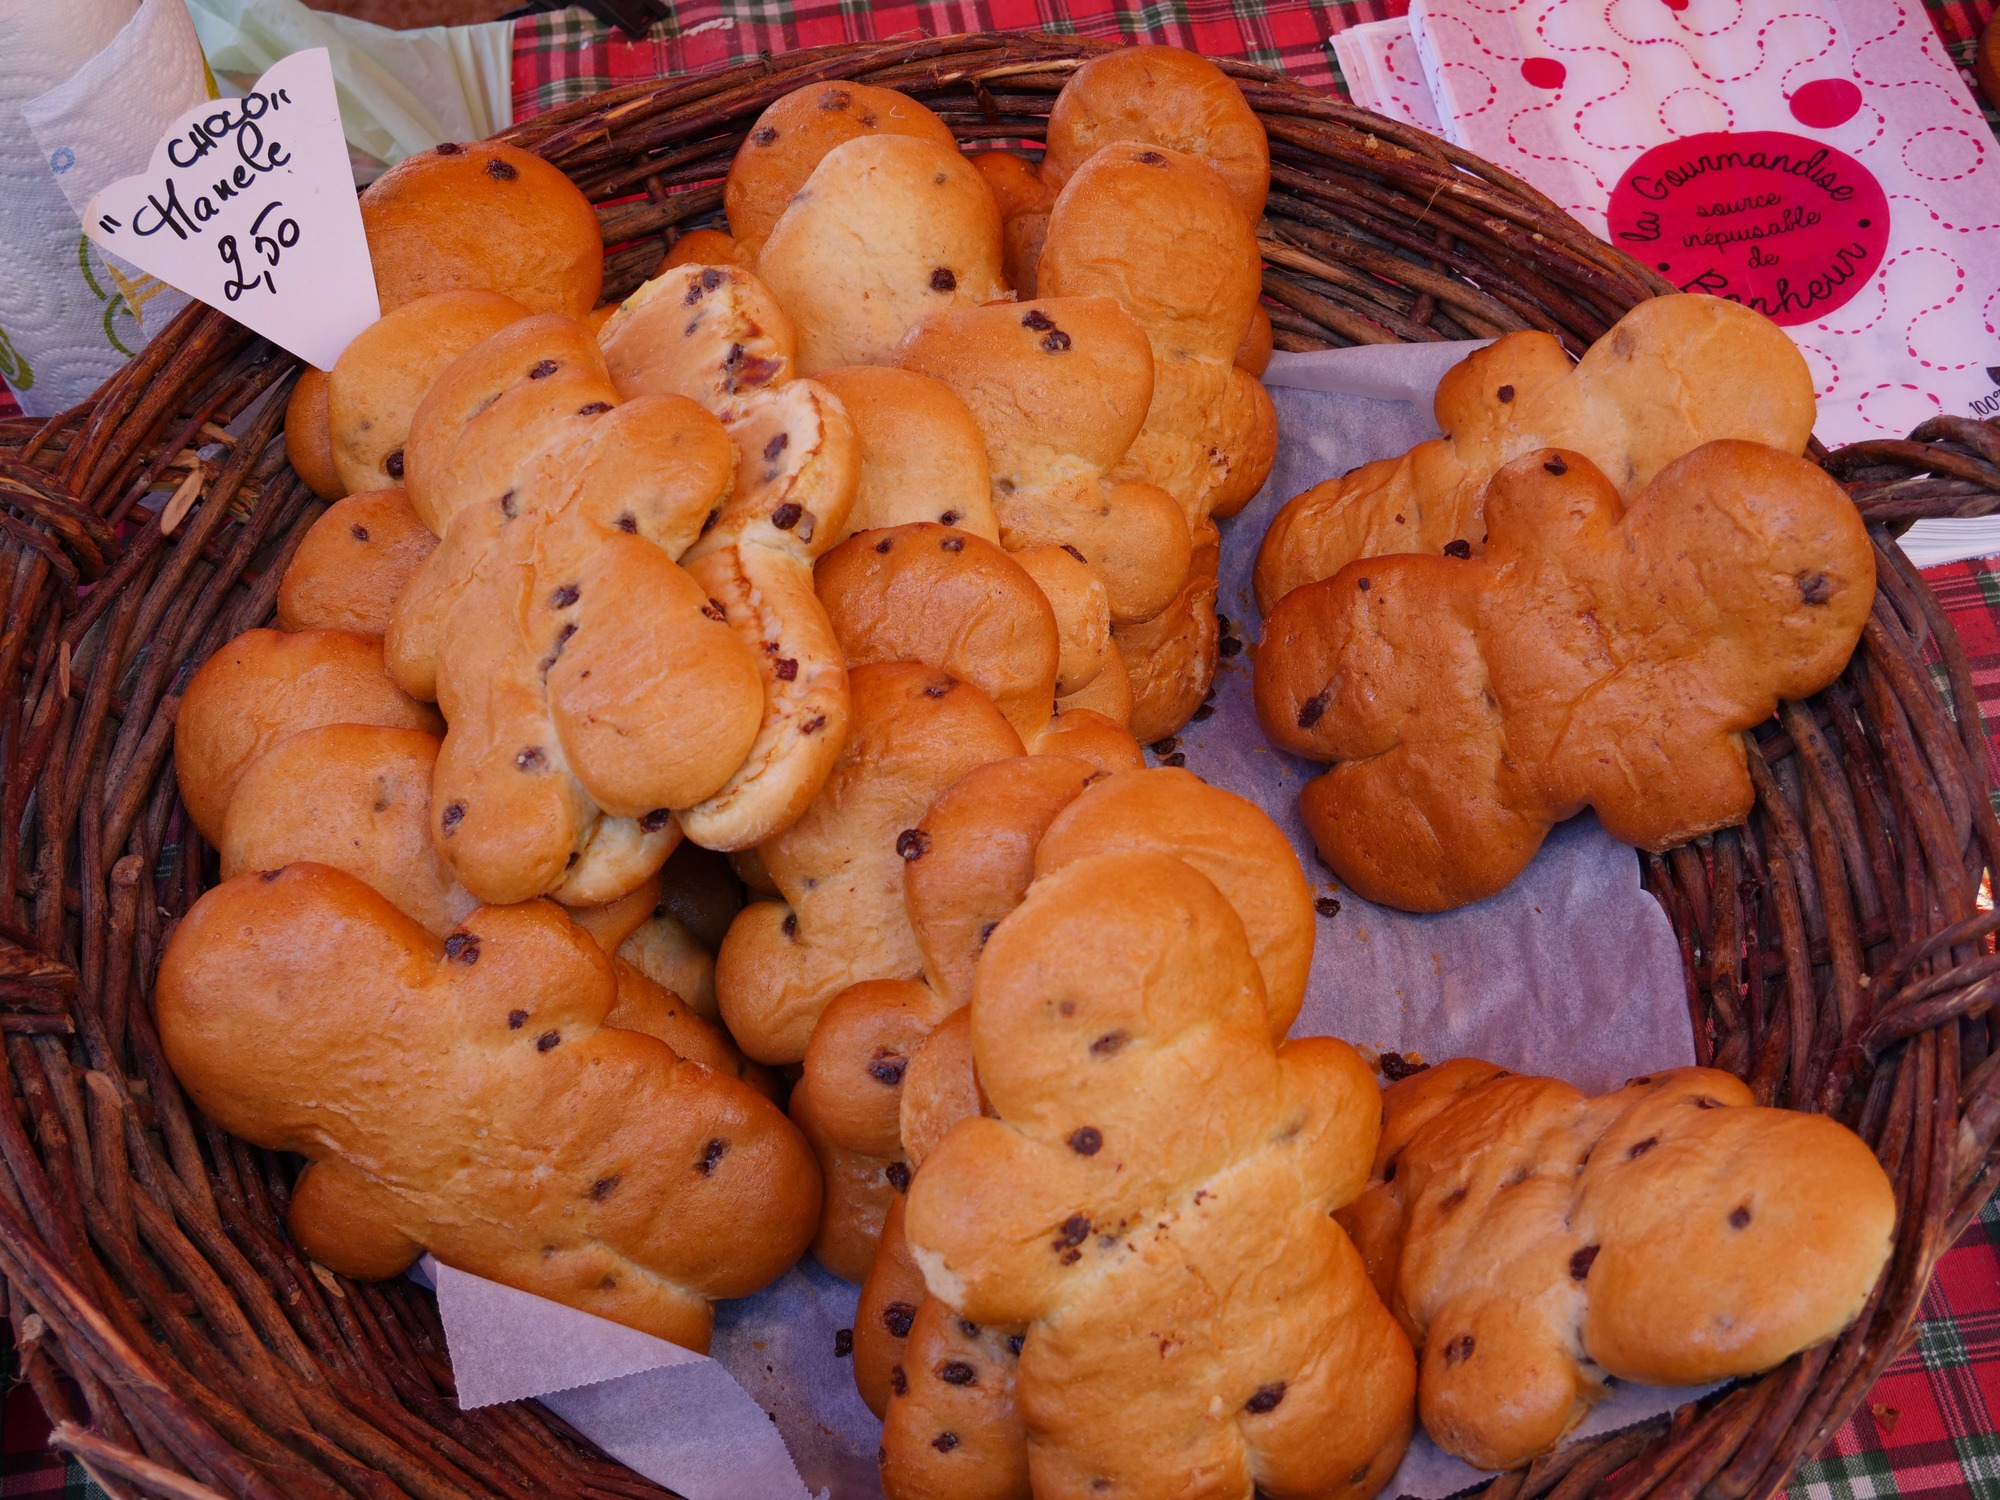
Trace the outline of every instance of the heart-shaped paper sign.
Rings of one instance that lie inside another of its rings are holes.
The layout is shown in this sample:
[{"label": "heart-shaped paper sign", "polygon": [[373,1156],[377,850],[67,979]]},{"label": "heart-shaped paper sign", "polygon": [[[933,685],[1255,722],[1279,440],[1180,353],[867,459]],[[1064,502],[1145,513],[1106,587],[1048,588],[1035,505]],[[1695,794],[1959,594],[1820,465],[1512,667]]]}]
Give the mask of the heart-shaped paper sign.
[{"label": "heart-shaped paper sign", "polygon": [[379,317],[380,310],[342,127],[329,54],[323,47],[289,55],[272,66],[245,97],[204,103],[179,115],[155,147],[147,171],[111,184],[92,198],[83,226],[95,243],[181,291],[220,310],[322,369],[330,368],[350,340]]}]

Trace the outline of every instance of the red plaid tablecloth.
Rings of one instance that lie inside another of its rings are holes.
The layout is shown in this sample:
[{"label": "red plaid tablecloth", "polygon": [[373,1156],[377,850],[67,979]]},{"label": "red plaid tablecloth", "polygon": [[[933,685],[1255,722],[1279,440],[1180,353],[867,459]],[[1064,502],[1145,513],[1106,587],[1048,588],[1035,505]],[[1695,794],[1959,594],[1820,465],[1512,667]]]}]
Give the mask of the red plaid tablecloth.
[{"label": "red plaid tablecloth", "polygon": [[[1212,56],[1241,58],[1282,69],[1298,80],[1345,93],[1325,38],[1345,26],[1404,14],[1409,0],[1279,0],[1271,5],[1248,0],[914,0],[871,6],[849,0],[681,0],[671,21],[636,43],[573,10],[532,17],[516,25],[513,78],[517,119],[613,86],[826,43],[976,30],[1044,30],[1179,44]],[[1995,1199],[1944,1257],[1923,1303],[1917,1338],[1823,1453],[1801,1470],[1790,1488],[1794,1500],[1865,1500],[1893,1496],[2000,1496],[2000,1199]],[[1989,734],[1989,770],[2000,785],[2000,559],[1933,568],[1925,573],[1964,642]],[[78,1465],[46,1450],[47,1425],[26,1387],[10,1387],[0,1410],[0,1497],[104,1497]],[[1930,18],[1955,58],[1965,67],[1996,0],[1926,0]],[[13,405],[0,387],[0,416]]]}]

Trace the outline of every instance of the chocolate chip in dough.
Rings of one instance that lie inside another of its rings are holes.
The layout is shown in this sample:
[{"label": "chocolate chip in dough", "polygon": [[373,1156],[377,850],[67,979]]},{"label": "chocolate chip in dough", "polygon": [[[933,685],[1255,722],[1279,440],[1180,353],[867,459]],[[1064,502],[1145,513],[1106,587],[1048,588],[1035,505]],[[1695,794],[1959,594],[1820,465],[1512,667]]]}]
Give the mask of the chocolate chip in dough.
[{"label": "chocolate chip in dough", "polygon": [[365,543],[370,540],[370,534],[365,527],[357,523],[349,527],[352,537],[359,542]]},{"label": "chocolate chip in dough", "polygon": [[780,530],[789,530],[797,525],[803,513],[803,507],[795,502],[786,502],[775,509],[770,517],[774,527]]},{"label": "chocolate chip in dough", "polygon": [[937,267],[931,274],[929,281],[930,289],[939,293],[951,293],[957,289],[957,279],[954,272],[946,267]]},{"label": "chocolate chip in dough", "polygon": [[889,1182],[893,1190],[900,1194],[907,1192],[911,1178],[911,1171],[907,1163],[900,1161],[890,1163],[884,1170],[885,1179]]},{"label": "chocolate chip in dough", "polygon": [[544,358],[528,371],[528,379],[533,380],[539,380],[550,376],[557,372],[560,367],[558,362],[552,359]]},{"label": "chocolate chip in dough", "polygon": [[959,1445],[959,1440],[955,1433],[948,1431],[942,1431],[931,1441],[931,1446],[941,1453],[949,1453]]},{"label": "chocolate chip in dough", "polygon": [[509,1030],[518,1030],[524,1025],[529,1015],[528,1011],[520,1009],[509,1011],[508,1020]]},{"label": "chocolate chip in dough", "polygon": [[480,955],[480,939],[476,934],[456,932],[445,938],[443,946],[445,954],[449,960],[470,966],[476,963]]},{"label": "chocolate chip in dough", "polygon": [[703,1149],[702,1155],[695,1165],[695,1170],[704,1177],[710,1176],[719,1162],[729,1151],[729,1142],[716,1138],[708,1141]]},{"label": "chocolate chip in dough", "polygon": [[1510,384],[1506,384],[1499,387],[1496,393],[1498,400],[1502,403],[1511,403],[1515,397],[1515,388]]},{"label": "chocolate chip in dough", "polygon": [[1627,1155],[1629,1160],[1635,1160],[1653,1149],[1658,1143],[1658,1137],[1648,1137],[1636,1143],[1629,1148]]},{"label": "chocolate chip in dough", "polygon": [[892,1365],[890,1379],[893,1393],[898,1396],[906,1395],[908,1391],[908,1383],[906,1374],[901,1364]]},{"label": "chocolate chip in dough", "polygon": [[559,1044],[561,1039],[559,1033],[553,1030],[543,1033],[537,1040],[537,1051],[545,1053],[552,1050]]},{"label": "chocolate chip in dough", "polygon": [[496,181],[510,181],[518,178],[518,170],[510,163],[496,157],[486,161],[484,171]]},{"label": "chocolate chip in dough", "polygon": [[1469,541],[1465,539],[1456,539],[1444,545],[1443,552],[1447,556],[1462,560],[1471,558],[1471,550]]},{"label": "chocolate chip in dough", "polygon": [[1567,473],[1567,466],[1564,460],[1558,456],[1546,461],[1544,465],[1545,471],[1554,476],[1561,477]]},{"label": "chocolate chip in dough", "polygon": [[976,1371],[972,1365],[964,1361],[949,1361],[939,1367],[937,1372],[938,1378],[947,1384],[961,1387],[975,1385],[977,1381]]},{"label": "chocolate chip in dough", "polygon": [[1463,1334],[1446,1345],[1444,1352],[1444,1358],[1447,1365],[1455,1365],[1471,1357],[1475,1348],[1475,1340],[1471,1334]]},{"label": "chocolate chip in dough", "polygon": [[1594,1244],[1578,1249],[1571,1257],[1569,1263],[1569,1274],[1573,1280],[1582,1281],[1586,1279],[1592,1266],[1602,1247]]},{"label": "chocolate chip in dough", "polygon": [[435,148],[437,155],[449,156],[462,154],[464,147],[456,142],[441,142]]},{"label": "chocolate chip in dough", "polygon": [[907,1338],[917,1309],[911,1304],[895,1300],[885,1306],[882,1314],[884,1325],[892,1337],[899,1339]]},{"label": "chocolate chip in dough", "polygon": [[1070,1149],[1080,1155],[1087,1156],[1094,1156],[1102,1148],[1102,1136],[1100,1131],[1094,1127],[1084,1126],[1071,1133],[1067,1140]]},{"label": "chocolate chip in dough", "polygon": [[930,841],[928,835],[920,829],[905,829],[898,835],[895,845],[896,852],[906,862],[913,861],[923,856],[928,850]]},{"label": "chocolate chip in dough", "polygon": [[440,821],[443,832],[448,836],[452,834],[465,815],[465,803],[455,800],[443,809]]},{"label": "chocolate chip in dough", "polygon": [[1731,1211],[1728,1221],[1731,1227],[1739,1230],[1747,1227],[1751,1221],[1752,1214],[1748,1204],[1740,1204]]},{"label": "chocolate chip in dough", "polygon": [[888,1053],[874,1058],[867,1064],[866,1071],[877,1082],[888,1087],[894,1087],[902,1082],[907,1066],[907,1059],[898,1054]]},{"label": "chocolate chip in dough", "polygon": [[1286,1392],[1286,1382],[1279,1381],[1262,1386],[1246,1401],[1244,1409],[1248,1413],[1254,1415],[1262,1415],[1274,1410],[1282,1401]]},{"label": "chocolate chip in dough", "polygon": [[404,477],[404,450],[399,448],[390,453],[384,460],[385,471],[393,478],[400,480]]},{"label": "chocolate chip in dough", "polygon": [[1330,689],[1324,689],[1304,702],[1299,709],[1296,720],[1298,727],[1302,729],[1311,729],[1321,720],[1330,700]]},{"label": "chocolate chip in dough", "polygon": [[774,127],[764,126],[754,131],[751,136],[752,142],[759,146],[768,146],[774,143],[778,137],[778,132]]}]

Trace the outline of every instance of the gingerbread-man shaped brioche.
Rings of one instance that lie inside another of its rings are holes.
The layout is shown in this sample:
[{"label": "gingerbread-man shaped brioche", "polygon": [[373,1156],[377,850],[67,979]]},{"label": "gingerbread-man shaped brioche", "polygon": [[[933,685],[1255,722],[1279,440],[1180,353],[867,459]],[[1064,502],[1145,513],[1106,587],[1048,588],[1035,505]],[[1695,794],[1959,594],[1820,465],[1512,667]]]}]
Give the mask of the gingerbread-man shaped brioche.
[{"label": "gingerbread-man shaped brioche", "polygon": [[1503,465],[1541,447],[1582,452],[1629,498],[1669,463],[1709,441],[1739,438],[1802,455],[1810,437],[1816,409],[1810,372],[1790,337],[1760,314],[1731,301],[1695,294],[1672,294],[1638,303],[1573,365],[1553,335],[1535,330],[1511,332],[1448,370],[1436,389],[1435,416],[1444,436],[1326,481],[1290,500],[1275,517],[1259,550],[1255,590],[1266,616],[1291,589],[1331,575],[1355,559],[1390,554],[1482,550],[1487,529],[1480,502],[1485,485]]},{"label": "gingerbread-man shaped brioche", "polygon": [[838,991],[861,979],[916,977],[923,963],[903,905],[903,865],[916,848],[914,828],[937,796],[975,766],[1022,754],[1020,738],[984,692],[917,662],[861,665],[850,673],[853,713],[845,742],[820,792],[796,823],[759,847],[760,863],[782,899],[752,902],[735,918],[716,958],[716,989],[723,1019],[749,1056],[772,1065],[800,1061],[818,1018]]},{"label": "gingerbread-man shaped brioche", "polygon": [[712,850],[746,850],[791,824],[805,809],[825,779],[847,729],[848,697],[844,665],[812,587],[812,562],[840,538],[855,497],[860,465],[858,436],[838,397],[816,382],[793,379],[796,333],[765,285],[742,268],[688,265],[671,269],[637,290],[608,322],[599,336],[615,383],[626,396],[673,394],[699,402],[719,417],[735,450],[735,477],[728,502],[711,512],[682,561],[726,619],[754,650],[762,679],[765,709],[754,744],[734,776],[712,798],[679,814],[689,836]]},{"label": "gingerbread-man shaped brioche", "polygon": [[[1077,754],[1110,770],[1137,768],[1144,760],[1126,728],[1089,709],[1056,712],[1066,653],[1059,619],[1037,577],[996,543],[945,526],[918,522],[857,534],[820,560],[814,582],[844,656],[852,666],[877,661],[922,661],[977,686],[996,702],[1031,753]],[[1105,668],[1102,657],[1085,682]]]},{"label": "gingerbread-man shaped brioche", "polygon": [[1518,1076],[1470,1058],[1443,1064],[1389,1086],[1374,1182],[1342,1215],[1386,1298],[1421,1352],[1418,1405],[1426,1429],[1439,1446],[1481,1468],[1514,1468],[1553,1448],[1604,1393],[1608,1376],[1656,1385],[1699,1384],[1759,1373],[1834,1335],[1859,1312],[1891,1252],[1897,1204],[1888,1177],[1860,1138],[1826,1117],[1754,1106],[1749,1088],[1729,1073],[1699,1068],[1672,1069],[1593,1099],[1557,1079]]},{"label": "gingerbread-man shaped brioche", "polygon": [[824,157],[838,146],[865,135],[888,134],[909,137],[942,149],[957,150],[953,133],[933,112],[911,97],[894,90],[847,81],[805,86],[781,97],[765,109],[746,136],[733,161],[725,184],[724,201],[737,263],[753,267],[773,229]]},{"label": "gingerbread-man shaped brioche", "polygon": [[1233,363],[1261,294],[1261,262],[1253,229],[1227,183],[1198,158],[1163,147],[1119,144],[1105,147],[1076,168],[1053,206],[1037,287],[1048,297],[1110,296],[1139,323],[1152,343],[1155,385],[1147,419],[1115,474],[1159,485],[1183,504],[1191,528],[1214,516],[1233,516],[1260,487],[1276,454],[1276,412],[1258,380]]},{"label": "gingerbread-man shaped brioche", "polygon": [[334,628],[290,632],[258,628],[233,638],[201,665],[184,690],[175,721],[175,767],[180,795],[197,830],[213,845],[221,845],[225,819],[241,779],[257,761],[290,736],[325,724],[375,725],[434,734],[442,726],[435,710],[400,690],[385,667],[380,639]]},{"label": "gingerbread-man shaped brioche", "polygon": [[[480,904],[454,879],[431,839],[430,793],[440,741],[420,730],[341,722],[305,729],[281,739],[244,770],[231,797],[218,846],[223,878],[305,862],[327,865],[362,881],[438,938],[446,937]],[[608,1023],[658,1036],[682,1055],[769,1090],[774,1080],[747,1064],[720,1028],[705,1020],[697,997],[680,998],[684,975],[661,962],[649,937],[664,895],[657,873],[614,902],[565,909],[614,961],[620,999]]]},{"label": "gingerbread-man shaped brioche", "polygon": [[1391,1475],[1409,1435],[1415,1370],[1407,1342],[1370,1284],[1360,1257],[1328,1212],[1360,1191],[1379,1129],[1379,1101],[1368,1069],[1345,1043],[1318,1038],[1273,1045],[1260,972],[1236,911],[1206,878],[1172,855],[1133,852],[1093,855],[1041,877],[986,945],[970,1018],[978,1075],[999,1116],[960,1121],[926,1160],[912,1183],[904,1230],[932,1295],[972,1322],[1026,1330],[1016,1383],[1035,1493],[1054,1497],[1169,1494],[1199,1474],[1210,1494],[1286,1496],[1372,1495]]},{"label": "gingerbread-man shaped brioche", "polygon": [[[1100,148],[1119,142],[1163,146],[1196,157],[1218,173],[1228,185],[1247,222],[1254,226],[1262,215],[1269,186],[1269,148],[1265,128],[1234,81],[1201,55],[1173,46],[1134,46],[1103,53],[1080,66],[1060,92],[1047,123],[1045,152],[1038,166],[1003,151],[974,157],[1002,209],[1008,276],[1021,298],[1038,296],[1036,271],[1054,198],[1078,168]],[[1268,318],[1261,319],[1263,336],[1268,346]],[[1252,374],[1262,374],[1262,365],[1245,364]]]},{"label": "gingerbread-man shaped brioche", "polygon": [[1135,686],[1135,732],[1148,740],[1180,729],[1209,691],[1216,662],[1215,567],[1220,552],[1212,518],[1233,515],[1258,490],[1276,455],[1276,412],[1259,379],[1235,364],[1259,301],[1261,264],[1254,233],[1228,183],[1197,158],[1160,146],[1114,144],[1099,151],[1075,169],[1052,209],[1037,286],[1050,296],[1108,295],[1146,330],[1154,355],[1154,393],[1144,425],[1114,474],[1159,486],[1183,504],[1192,540],[1192,566],[1179,594],[1162,613],[1146,621],[1122,621],[1117,635]]},{"label": "gingerbread-man shaped brioche", "polygon": [[202,896],[174,933],[158,973],[157,1016],[165,1056],[195,1103],[222,1127],[254,1143],[310,1157],[289,1204],[289,1228],[306,1253],[332,1270],[366,1279],[396,1275],[426,1248],[446,1263],[700,1349],[707,1347],[714,1298],[745,1295],[784,1271],[808,1240],[818,1210],[819,1180],[807,1145],[771,1102],[744,1084],[681,1058],[655,1037],[606,1025],[618,997],[612,966],[593,941],[546,902],[477,910],[441,943],[355,878],[320,865],[237,876]]},{"label": "gingerbread-man shaped brioche", "polygon": [[1190,545],[1186,517],[1172,496],[1154,485],[1109,479],[1143,425],[1153,391],[1153,356],[1144,331],[1110,298],[1096,297],[986,306],[933,314],[909,330],[898,357],[902,366],[940,379],[967,404],[985,437],[1001,538],[1010,551],[1043,546],[1069,547],[1102,576],[1113,622],[1146,619],[1167,607],[1186,577]]},{"label": "gingerbread-man shaped brioche", "polygon": [[280,630],[336,629],[379,638],[386,634],[402,589],[437,545],[437,537],[417,515],[402,487],[352,494],[331,505],[308,530],[281,578],[277,601],[277,623]]},{"label": "gingerbread-man shaped brioche", "polygon": [[714,417],[681,396],[645,396],[621,403],[588,329],[553,313],[514,324],[456,360],[427,396],[412,430],[411,451],[434,444],[432,516],[445,524],[443,541],[405,588],[385,644],[392,674],[411,695],[438,701],[448,727],[433,789],[434,838],[462,884],[481,899],[503,903],[549,893],[576,903],[614,899],[659,868],[677,840],[672,811],[698,807],[738,775],[759,736],[764,697],[757,654],[724,619],[712,586],[675,565],[731,493],[736,450]]},{"label": "gingerbread-man shaped brioche", "polygon": [[1117,849],[1172,852],[1215,882],[1239,913],[1264,981],[1273,1038],[1282,1037],[1302,1003],[1313,942],[1312,898],[1284,835],[1255,806],[1180,769],[1101,767],[1077,756],[1040,754],[989,763],[970,772],[934,803],[910,840],[904,872],[904,909],[923,956],[926,981],[870,981],[848,986],[826,1006],[806,1050],[801,1084],[828,1148],[848,1153],[869,1194],[852,1206],[830,1185],[822,1239],[836,1222],[856,1227],[847,1238],[872,1237],[890,1200],[885,1188],[919,1160],[907,1137],[905,1077],[946,1015],[970,1002],[976,960],[997,924],[1019,904],[1036,876],[1088,855]]},{"label": "gingerbread-man shaped brioche", "polygon": [[861,451],[856,498],[841,539],[861,531],[920,521],[955,527],[990,541],[999,541],[999,524],[993,509],[983,435],[969,410],[948,387],[930,377],[889,365],[856,365],[823,370],[815,378],[838,396],[855,425]]},{"label": "gingerbread-man shaped brioche", "polygon": [[851,139],[827,152],[787,207],[758,255],[757,268],[798,326],[800,371],[807,375],[838,366],[885,363],[906,329],[919,318],[941,307],[974,307],[1005,295],[999,210],[982,176],[955,148],[904,135],[880,132]]},{"label": "gingerbread-man shaped brioche", "polygon": [[1486,492],[1487,553],[1477,558],[1397,556],[1364,560],[1287,595],[1268,619],[1253,679],[1260,723],[1277,747],[1334,765],[1301,793],[1306,825],[1333,872],[1365,898],[1411,910],[1442,910],[1498,892],[1526,866],[1554,824],[1590,806],[1614,838],[1657,851],[1743,820],[1753,804],[1743,733],[1772,715],[1780,698],[1805,698],[1835,679],[1852,653],[1874,598],[1873,550],[1852,501],[1816,464],[1753,443],[1713,442],[1666,466],[1626,510],[1611,483],[1580,454],[1544,449],[1502,469]]}]

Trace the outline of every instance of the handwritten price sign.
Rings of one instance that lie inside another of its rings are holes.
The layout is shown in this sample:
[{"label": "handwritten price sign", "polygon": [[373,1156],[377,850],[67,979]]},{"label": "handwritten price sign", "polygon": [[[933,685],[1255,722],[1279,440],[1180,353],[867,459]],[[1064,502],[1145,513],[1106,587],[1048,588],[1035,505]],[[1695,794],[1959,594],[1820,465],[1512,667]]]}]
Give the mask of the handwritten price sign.
[{"label": "handwritten price sign", "polygon": [[209,303],[320,368],[330,368],[350,340],[379,317],[379,305],[345,144],[328,51],[319,49],[289,55],[273,66],[243,98],[209,101],[180,115],[155,147],[147,170],[100,190],[85,213],[84,229],[95,242],[194,298]]}]

